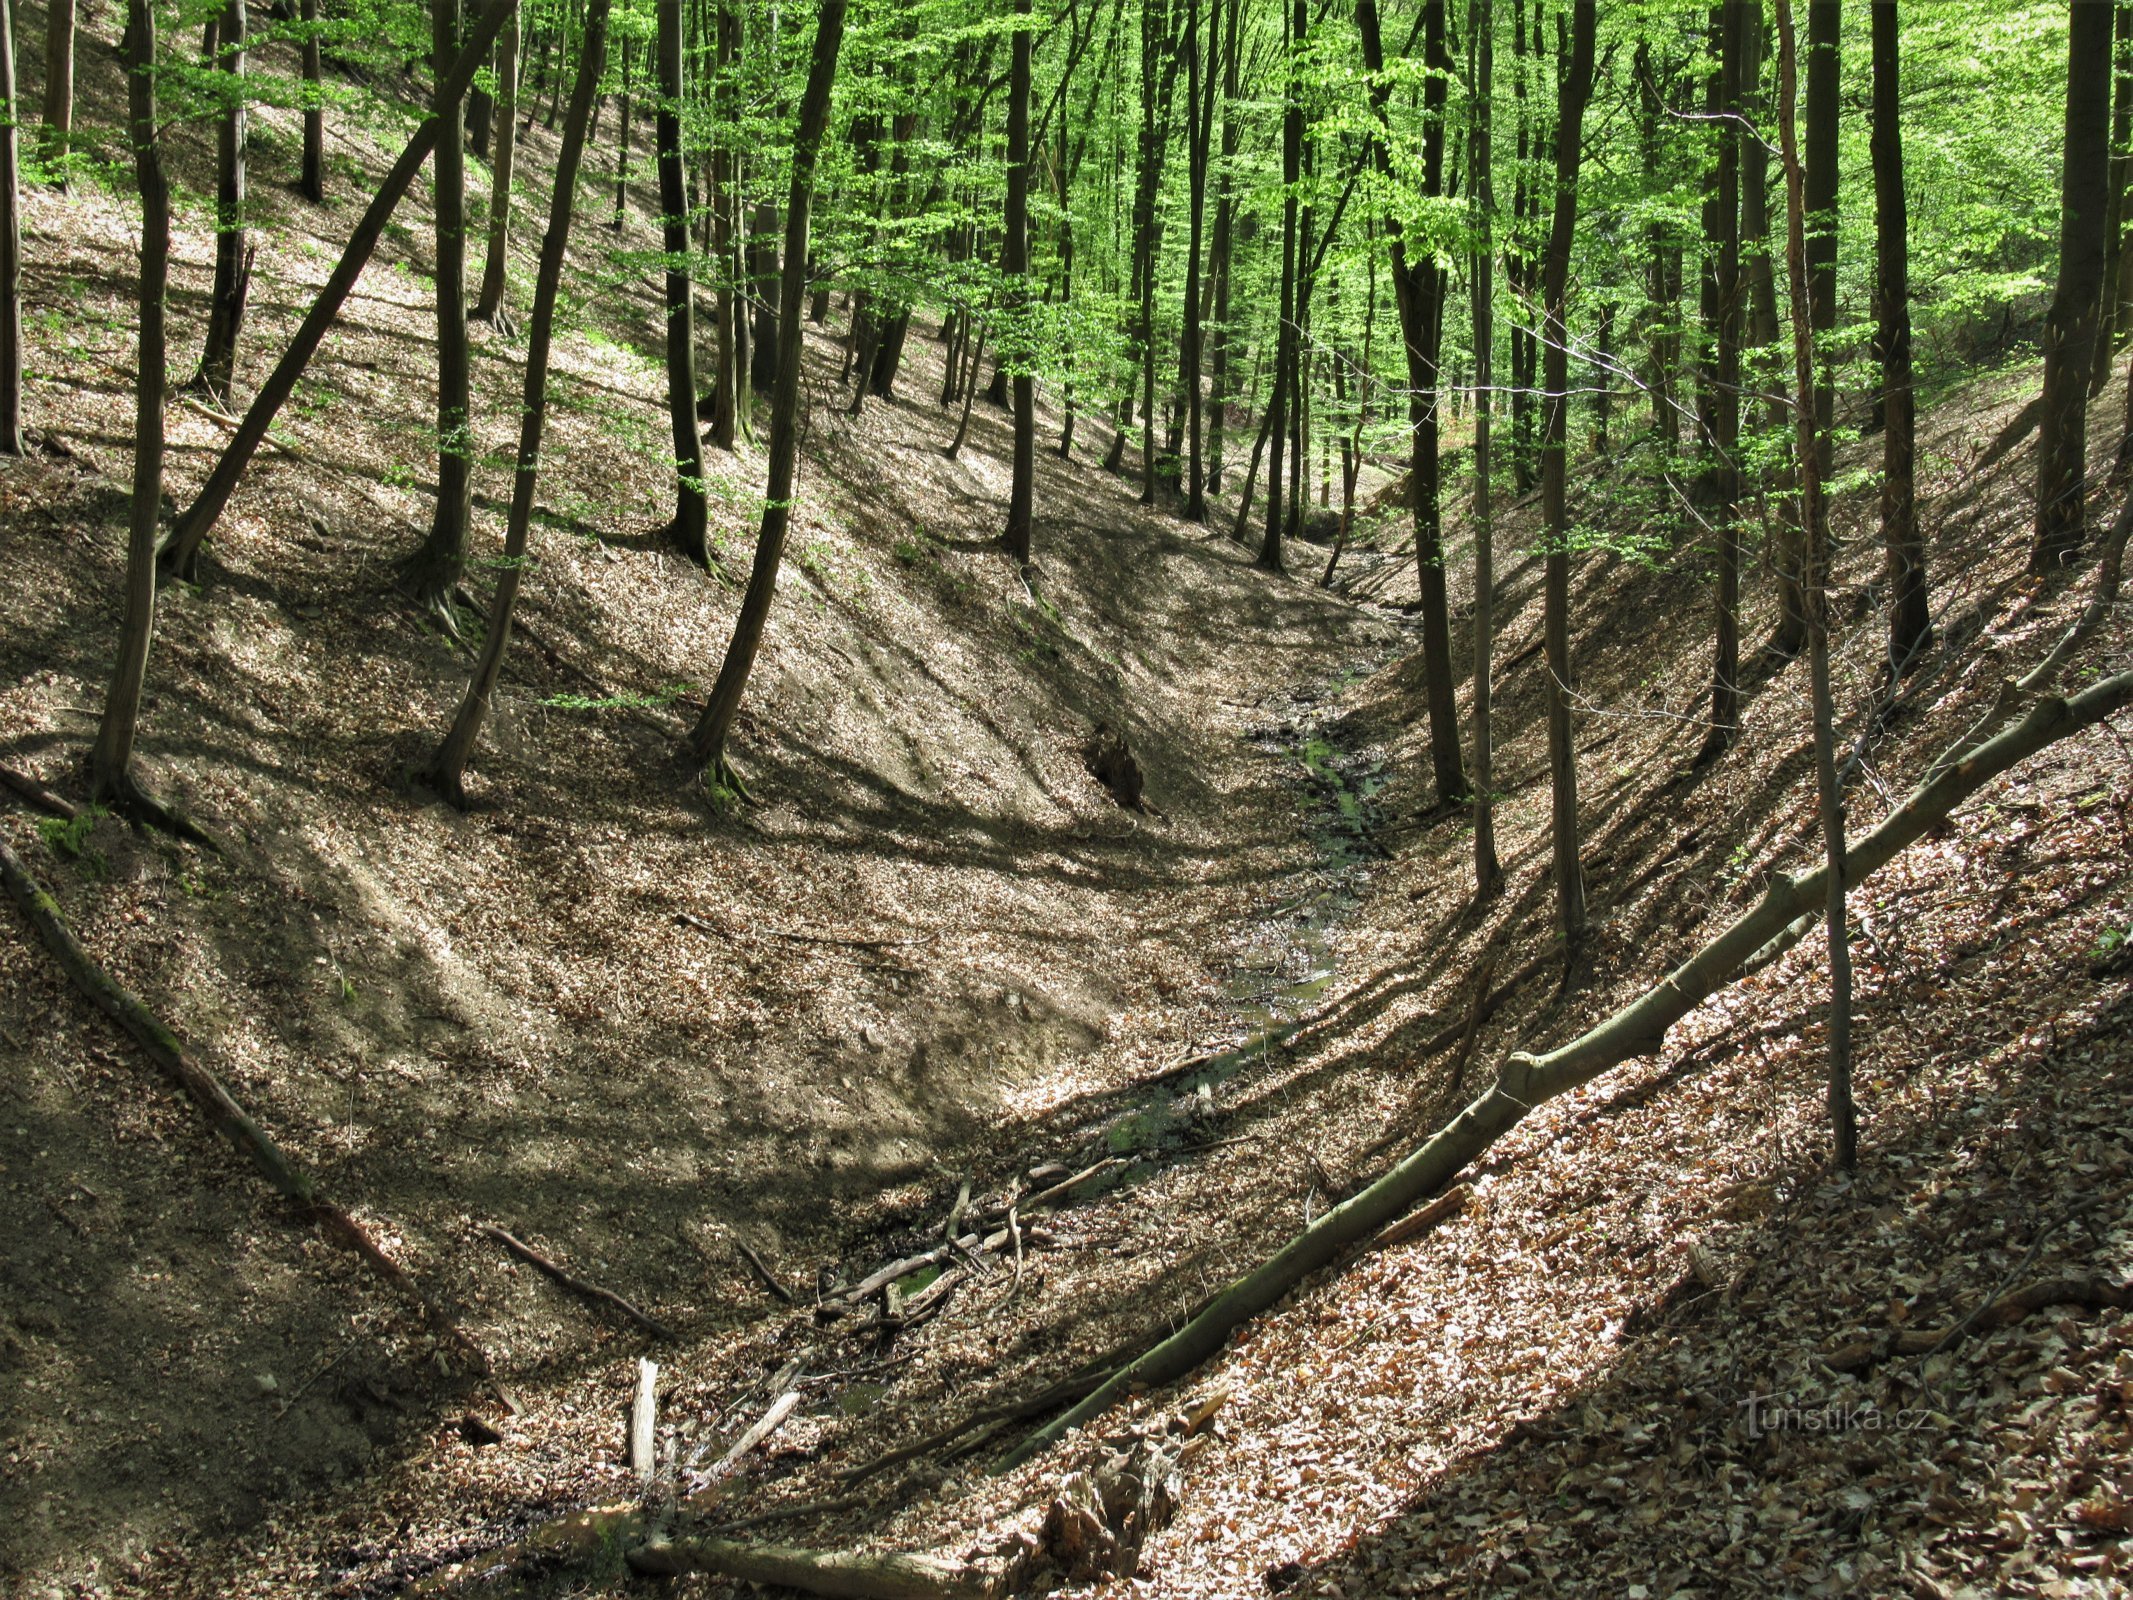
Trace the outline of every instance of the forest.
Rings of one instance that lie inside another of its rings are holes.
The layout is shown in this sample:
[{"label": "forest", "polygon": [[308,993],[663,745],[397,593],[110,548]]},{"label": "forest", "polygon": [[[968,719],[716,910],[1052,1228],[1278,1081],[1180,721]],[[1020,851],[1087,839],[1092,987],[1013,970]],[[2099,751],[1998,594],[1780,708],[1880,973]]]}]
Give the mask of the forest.
[{"label": "forest", "polygon": [[2133,0],[0,0],[0,1394],[0,1592],[30,1596],[782,1594],[934,1600],[1108,1591],[1163,1596],[2115,1596],[2133,1589],[2133,911]]}]

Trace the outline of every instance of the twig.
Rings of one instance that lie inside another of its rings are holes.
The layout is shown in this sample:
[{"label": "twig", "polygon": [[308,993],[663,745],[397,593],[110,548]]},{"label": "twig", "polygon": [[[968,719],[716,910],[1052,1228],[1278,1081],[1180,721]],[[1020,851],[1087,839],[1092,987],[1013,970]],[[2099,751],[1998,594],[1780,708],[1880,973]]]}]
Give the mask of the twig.
[{"label": "twig", "polygon": [[789,1305],[798,1303],[795,1295],[787,1289],[754,1249],[743,1239],[734,1234],[733,1241],[737,1250],[752,1268],[772,1294],[782,1302]]},{"label": "twig", "polygon": [[936,933],[910,938],[865,938],[815,935],[781,930],[767,930],[770,936],[796,943],[870,949],[875,949],[929,944],[937,938]]},{"label": "twig", "polygon": [[578,1277],[502,1228],[484,1223],[476,1231],[499,1242],[508,1250],[537,1268],[566,1288],[584,1298],[609,1305],[658,1339],[671,1341],[676,1337],[672,1330],[613,1291]]}]

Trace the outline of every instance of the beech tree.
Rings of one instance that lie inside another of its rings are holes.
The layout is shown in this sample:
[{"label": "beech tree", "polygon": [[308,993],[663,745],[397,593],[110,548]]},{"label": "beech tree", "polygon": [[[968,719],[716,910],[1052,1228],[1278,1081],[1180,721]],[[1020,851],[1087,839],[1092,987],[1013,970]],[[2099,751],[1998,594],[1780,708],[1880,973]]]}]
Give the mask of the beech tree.
[{"label": "beech tree", "polygon": [[672,431],[676,476],[676,511],[666,530],[687,558],[708,568],[711,561],[703,459],[698,427],[698,395],[695,373],[695,318],[688,229],[688,197],[682,146],[683,38],[681,0],[656,0],[657,28],[655,51],[657,72],[655,130],[664,266],[667,403]]},{"label": "beech tree", "polygon": [[22,400],[22,331],[20,293],[20,181],[18,148],[19,104],[16,85],[13,34],[13,0],[0,0],[0,455],[21,455],[24,451]]}]

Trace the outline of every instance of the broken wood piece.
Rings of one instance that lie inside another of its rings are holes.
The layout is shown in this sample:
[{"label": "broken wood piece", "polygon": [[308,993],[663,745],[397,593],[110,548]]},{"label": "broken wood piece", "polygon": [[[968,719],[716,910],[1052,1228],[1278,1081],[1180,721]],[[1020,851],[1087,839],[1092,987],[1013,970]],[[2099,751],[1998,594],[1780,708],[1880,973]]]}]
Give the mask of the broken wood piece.
[{"label": "broken wood piece", "polygon": [[[1126,1164],[1123,1158],[1108,1157],[1034,1194],[1017,1200],[1017,1209],[1025,1214],[1037,1208],[1054,1204],[1075,1188],[1097,1177]],[[988,1213],[987,1221],[1004,1219],[1007,1207],[1002,1206]]]},{"label": "broken wood piece", "polygon": [[628,1564],[638,1572],[659,1575],[705,1573],[764,1585],[793,1588],[839,1600],[991,1600],[997,1589],[992,1573],[966,1563],[919,1555],[816,1550],[742,1543],[708,1536],[653,1540],[627,1552]]},{"label": "broken wood piece", "polygon": [[795,1295],[789,1291],[761,1257],[744,1239],[734,1234],[734,1242],[737,1250],[772,1294],[782,1302],[789,1305],[797,1303]]},{"label": "broken wood piece", "polygon": [[675,1339],[673,1331],[612,1290],[578,1277],[501,1227],[485,1224],[477,1227],[477,1232],[491,1238],[580,1297],[610,1306],[657,1338],[668,1341]]},{"label": "broken wood piece", "polygon": [[636,1390],[631,1412],[629,1454],[631,1470],[640,1485],[649,1485],[656,1472],[656,1397],[657,1363],[641,1357],[638,1362]]},{"label": "broken wood piece", "polygon": [[970,1203],[972,1191],[971,1180],[966,1176],[960,1183],[958,1195],[940,1232],[940,1236],[945,1242],[957,1238],[960,1222]]},{"label": "broken wood piece", "polygon": [[27,775],[8,767],[0,766],[0,785],[37,808],[67,820],[74,820],[78,815],[78,809],[70,802]]},{"label": "broken wood piece", "polygon": [[710,1469],[692,1482],[692,1492],[718,1480],[731,1472],[741,1459],[778,1429],[799,1404],[800,1392],[789,1388],[777,1398],[763,1415],[743,1433]]},{"label": "broken wood piece", "polygon": [[1464,1209],[1472,1194],[1471,1184],[1459,1183],[1417,1210],[1385,1227],[1372,1242],[1374,1248],[1385,1248],[1413,1238],[1427,1230],[1441,1220]]},{"label": "broken wood piece", "polygon": [[864,1278],[860,1282],[829,1297],[817,1310],[818,1318],[828,1311],[830,1319],[842,1312],[837,1308],[849,1308],[878,1294],[888,1285],[912,1273],[945,1261],[958,1249],[980,1253],[988,1252],[1007,1242],[1009,1235],[1004,1228],[988,1236],[972,1232],[956,1240],[889,1264]]}]

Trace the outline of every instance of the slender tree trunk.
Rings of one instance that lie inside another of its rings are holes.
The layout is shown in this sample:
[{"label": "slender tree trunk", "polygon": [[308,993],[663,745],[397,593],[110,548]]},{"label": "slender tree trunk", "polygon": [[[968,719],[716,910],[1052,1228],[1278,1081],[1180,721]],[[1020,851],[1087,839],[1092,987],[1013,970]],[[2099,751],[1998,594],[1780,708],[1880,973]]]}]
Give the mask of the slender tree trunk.
[{"label": "slender tree trunk", "polygon": [[1851,977],[1845,908],[1846,847],[1842,789],[1836,767],[1829,659],[1829,533],[1819,434],[1826,432],[1814,405],[1817,372],[1809,302],[1812,267],[1807,248],[1808,199],[1795,135],[1796,71],[1790,0],[1776,0],[1781,77],[1779,128],[1788,199],[1788,260],[1794,327],[1796,446],[1808,543],[1809,648],[1818,790],[1827,859],[1825,912],[1831,985],[1828,1037],[1828,1095],[1837,1164],[1846,1170],[1856,1165],[1857,1131],[1850,1084]]},{"label": "slender tree trunk", "polygon": [[1263,570],[1283,571],[1282,538],[1286,509],[1283,493],[1283,455],[1286,442],[1286,411],[1292,379],[1297,368],[1295,310],[1298,257],[1298,199],[1303,131],[1303,82],[1302,59],[1309,16],[1305,0],[1295,0],[1288,14],[1283,142],[1283,175],[1284,187],[1282,255],[1275,364],[1268,413],[1269,454],[1267,530],[1256,562]]},{"label": "slender tree trunk", "polygon": [[2079,3],[2071,5],[2058,284],[2043,336],[2045,371],[2038,452],[2038,487],[2031,569],[2043,573],[2073,560],[2086,539],[2086,455],[2088,382],[2098,328],[2104,264],[2113,16],[2106,4]]},{"label": "slender tree trunk", "polygon": [[1209,270],[1213,279],[1213,328],[1211,358],[1211,418],[1205,492],[1210,495],[1220,494],[1224,465],[1224,447],[1233,360],[1230,327],[1233,208],[1231,170],[1236,158],[1241,130],[1232,108],[1238,97],[1242,0],[1230,0],[1230,17],[1222,54],[1222,90],[1217,102],[1221,121],[1221,167],[1216,177],[1215,217],[1210,244]]},{"label": "slender tree trunk", "polygon": [[[715,25],[716,99],[722,111],[721,124],[710,158],[709,180],[713,259],[718,273],[714,296],[715,404],[711,426],[711,443],[730,452],[738,439],[740,414],[740,356],[735,342],[736,302],[732,258],[734,242],[732,225],[735,164],[731,144],[737,131],[724,113],[730,108],[730,84],[737,26],[731,7],[719,5]],[[862,366],[859,384],[864,389],[867,369]]]},{"label": "slender tree trunk", "polygon": [[622,230],[626,211],[631,152],[632,121],[635,101],[630,90],[631,69],[635,50],[626,40],[621,51],[620,118],[620,134],[615,177],[615,201],[610,230],[618,233]]},{"label": "slender tree trunk", "polygon": [[1547,719],[1551,775],[1552,859],[1561,933],[1567,945],[1576,945],[1586,930],[1586,903],[1579,853],[1577,781],[1572,733],[1567,486],[1568,355],[1565,318],[1571,250],[1576,220],[1583,120],[1592,85],[1595,24],[1595,0],[1573,0],[1571,55],[1558,89],[1554,210],[1543,270],[1543,360],[1542,499],[1546,546],[1544,562],[1544,653],[1548,670]]},{"label": "slender tree trunk", "polygon": [[1704,412],[1710,463],[1704,481],[1717,535],[1716,613],[1709,730],[1697,758],[1701,764],[1715,760],[1732,744],[1739,722],[1739,613],[1741,550],[1736,510],[1740,494],[1739,449],[1741,377],[1742,373],[1739,213],[1739,118],[1742,110],[1741,71],[1747,7],[1734,0],[1717,8],[1720,58],[1716,98],[1716,172],[1705,227],[1713,248],[1708,284],[1714,354]]},{"label": "slender tree trunk", "polygon": [[[510,322],[503,303],[506,286],[516,138],[516,107],[518,86],[519,24],[516,0],[510,0],[512,11],[495,51],[496,104],[499,115],[494,119],[496,143],[485,264],[474,317],[507,331]],[[566,117],[566,140],[570,125]]]},{"label": "slender tree trunk", "polygon": [[[1817,343],[1827,344],[1837,326],[1837,271],[1840,190],[1839,186],[1842,0],[1808,0],[1805,117],[1805,198],[1807,209],[1807,259],[1810,281],[1812,324]],[[1834,364],[1826,361],[1818,366],[1815,398],[1819,460],[1825,486],[1834,473]]]},{"label": "slender tree trunk", "polygon": [[252,257],[245,222],[247,178],[245,145],[247,113],[244,86],[247,38],[247,7],[243,0],[231,0],[219,21],[216,64],[228,78],[229,103],[217,121],[217,231],[208,328],[195,387],[220,404],[229,403],[237,348],[244,316]]},{"label": "slender tree trunk", "polygon": [[1473,515],[1475,581],[1473,727],[1473,845],[1477,900],[1490,900],[1502,891],[1503,876],[1495,845],[1493,780],[1492,661],[1494,642],[1493,498],[1494,251],[1493,238],[1493,0],[1470,0],[1469,28],[1475,62],[1471,167],[1470,213],[1475,244],[1471,274],[1475,380],[1473,447],[1476,482]]},{"label": "slender tree trunk", "polygon": [[[480,656],[457,714],[431,764],[431,781],[455,805],[465,808],[464,772],[485,723],[507,646],[527,553],[545,420],[552,334],[582,158],[605,58],[609,0],[588,0],[576,76],[564,124],[547,229],[543,239],[529,329],[520,436],[502,560]],[[500,72],[496,131],[506,152],[515,129],[514,77]],[[516,40],[507,33],[499,66],[503,69],[515,56]]]},{"label": "slender tree trunk", "polygon": [[76,26],[76,0],[48,0],[43,111],[44,149],[47,162],[60,165],[62,188],[71,184],[64,163],[70,152],[74,109],[74,57]]},{"label": "slender tree trunk", "polygon": [[165,456],[166,312],[171,202],[161,156],[156,83],[156,17],[151,0],[129,0],[126,44],[129,132],[143,213],[139,274],[136,419],[123,617],[115,667],[90,761],[91,798],[133,808],[142,798],[132,773],[132,759],[153,631],[156,594],[156,549]]},{"label": "slender tree trunk", "polygon": [[320,0],[299,0],[299,16],[303,29],[300,50],[300,75],[303,86],[303,145],[298,188],[304,197],[315,205],[324,203],[324,96],[323,92]]},{"label": "slender tree trunk", "polygon": [[810,64],[793,143],[792,173],[786,209],[777,372],[772,398],[765,505],[750,580],[711,698],[689,741],[692,752],[705,762],[710,782],[737,791],[740,783],[727,761],[724,749],[755,657],[774,592],[790,518],[798,437],[804,297],[810,211],[817,158],[827,125],[836,65],[844,28],[846,0],[821,0]]},{"label": "slender tree trunk", "polygon": [[1918,525],[1914,493],[1915,421],[1909,303],[1907,217],[1900,112],[1899,6],[1893,0],[1872,6],[1872,141],[1877,237],[1875,294],[1883,424],[1883,474],[1881,517],[1889,586],[1888,651],[1892,671],[1902,674],[1919,661],[1931,636],[1923,540]]},{"label": "slender tree trunk", "polygon": [[1013,362],[1013,432],[1011,493],[1004,534],[1004,547],[1015,562],[1027,564],[1031,553],[1035,441],[1034,384],[1029,317],[1029,102],[1031,87],[1031,0],[1015,0],[1016,27],[1013,36],[1007,120],[1007,172],[1003,258],[1008,321],[1014,343],[1002,353]]},{"label": "slender tree trunk", "polygon": [[663,236],[666,325],[665,336],[668,403],[677,472],[677,510],[667,529],[687,558],[707,568],[711,562],[702,452],[697,422],[693,293],[689,263],[688,204],[681,127],[684,88],[681,0],[657,0],[657,107],[655,118],[658,177]]},{"label": "slender tree trunk", "polygon": [[[1671,334],[1677,308],[1669,297],[1668,261],[1679,249],[1666,222],[1656,217],[1645,228],[1647,292],[1652,303],[1646,335],[1647,385],[1652,411],[1653,428],[1671,456],[1680,446],[1680,417],[1675,405],[1673,358]],[[1646,192],[1659,195],[1671,185],[1671,175],[1662,156],[1661,130],[1667,99],[1659,80],[1659,64],[1648,43],[1639,43],[1635,68],[1640,92],[1639,143]]]},{"label": "slender tree trunk", "polygon": [[971,357],[961,385],[962,407],[956,432],[944,453],[951,459],[957,459],[967,437],[970,418],[977,389],[977,376],[984,354],[989,327],[981,321],[977,327]]},{"label": "slender tree trunk", "polygon": [[1182,363],[1184,368],[1187,420],[1184,519],[1197,524],[1207,521],[1202,412],[1203,351],[1201,317],[1201,274],[1209,144],[1214,78],[1211,64],[1220,47],[1220,0],[1211,0],[1206,100],[1202,92],[1203,69],[1198,26],[1201,0],[1185,0],[1187,11],[1184,46],[1187,60],[1188,254],[1182,305]]},{"label": "slender tree trunk", "polygon": [[767,393],[774,391],[778,353],[777,333],[782,293],[782,279],[776,241],[781,225],[778,209],[765,199],[755,206],[748,247],[748,269],[754,289],[754,326],[751,344],[750,386],[753,391]]},{"label": "slender tree trunk", "polygon": [[[460,0],[432,0],[434,74],[440,87],[432,105],[438,129],[434,159],[437,347],[439,374],[436,412],[438,441],[438,484],[432,524],[424,545],[412,556],[404,572],[404,580],[418,603],[446,611],[466,569],[471,512],[472,470],[475,450],[471,418],[471,358],[465,286],[466,228],[464,142],[460,98],[443,96],[460,51]],[[487,53],[473,50],[476,61]]]},{"label": "slender tree trunk", "polygon": [[1141,66],[1142,112],[1140,155],[1135,205],[1135,251],[1140,264],[1138,275],[1138,351],[1142,391],[1143,434],[1141,504],[1156,504],[1159,437],[1155,398],[1155,261],[1160,230],[1156,210],[1164,151],[1157,127],[1157,88],[1158,64],[1164,40],[1156,9],[1144,0]]},{"label": "slender tree trunk", "polygon": [[20,197],[18,131],[20,116],[13,39],[13,0],[0,0],[0,455],[20,456],[25,450],[21,379],[22,335],[20,308]]},{"label": "slender tree trunk", "polygon": [[2133,92],[2133,0],[2110,0],[2114,10],[2114,90],[2108,163],[2105,234],[2106,258],[2090,388],[2091,401],[2103,391],[2111,374],[2125,274],[2124,253],[2128,178],[2133,166]]}]

